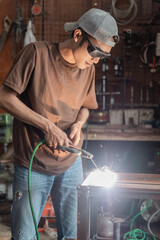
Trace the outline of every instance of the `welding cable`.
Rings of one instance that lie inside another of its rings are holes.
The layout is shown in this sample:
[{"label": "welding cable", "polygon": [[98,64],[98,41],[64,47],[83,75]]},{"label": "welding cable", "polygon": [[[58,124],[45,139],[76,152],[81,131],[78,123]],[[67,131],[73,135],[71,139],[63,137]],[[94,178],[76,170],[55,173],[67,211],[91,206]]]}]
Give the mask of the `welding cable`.
[{"label": "welding cable", "polygon": [[133,229],[133,224],[136,218],[140,215],[145,211],[147,210],[151,203],[151,200],[150,200],[147,206],[133,218],[130,226],[130,231],[124,234],[123,239],[124,240],[156,240],[155,236],[152,233],[151,236],[147,233],[143,231],[142,230],[137,228],[135,229]]},{"label": "welding cable", "polygon": [[28,185],[29,201],[31,210],[33,219],[36,232],[37,240],[39,240],[39,236],[38,227],[36,219],[34,210],[32,201],[31,188],[31,170],[34,157],[35,154],[37,150],[40,146],[41,145],[46,141],[44,140],[43,140],[39,142],[34,149],[31,157],[29,166],[28,181]]}]

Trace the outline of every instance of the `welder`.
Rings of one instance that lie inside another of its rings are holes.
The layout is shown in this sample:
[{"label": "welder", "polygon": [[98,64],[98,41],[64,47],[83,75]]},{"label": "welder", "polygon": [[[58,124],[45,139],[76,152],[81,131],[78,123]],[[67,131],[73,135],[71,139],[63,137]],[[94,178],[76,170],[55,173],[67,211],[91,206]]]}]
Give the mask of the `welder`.
[{"label": "welder", "polygon": [[58,43],[43,41],[31,43],[24,47],[18,54],[0,89],[0,107],[14,116],[13,131],[13,137],[15,172],[13,182],[13,201],[11,223],[12,240],[26,240],[35,239],[35,230],[28,198],[28,174],[29,162],[34,148],[41,140],[45,139],[46,144],[42,144],[36,153],[32,166],[31,179],[32,184],[31,186],[33,205],[37,222],[38,223],[49,194],[51,194],[55,212],[58,235],[58,240],[67,239],[76,239],[77,235],[77,186],[82,183],[83,179],[82,163],[81,156],[77,156],[71,153],[57,149],[58,145],[67,146],[73,144],[81,149],[83,138],[81,129],[88,117],[89,113],[89,109],[97,109],[97,104],[95,90],[95,65],[101,59],[109,57],[111,50],[119,40],[117,25],[115,19],[107,12],[96,8],[92,8],[79,18],[77,22],[65,23],[64,28],[72,33],[72,37],[62,42]]}]

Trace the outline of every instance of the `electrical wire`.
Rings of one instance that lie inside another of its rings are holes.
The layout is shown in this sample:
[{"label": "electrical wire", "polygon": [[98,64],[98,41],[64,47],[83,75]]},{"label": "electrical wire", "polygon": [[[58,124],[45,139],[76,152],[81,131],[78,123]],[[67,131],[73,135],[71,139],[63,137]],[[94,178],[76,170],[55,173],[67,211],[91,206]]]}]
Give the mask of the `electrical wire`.
[{"label": "electrical wire", "polygon": [[151,202],[151,200],[150,200],[147,206],[135,216],[132,220],[130,227],[130,231],[124,234],[123,239],[124,240],[156,240],[155,236],[152,233],[151,235],[151,239],[150,236],[148,234],[140,229],[136,228],[137,229],[133,229],[133,224],[136,218],[140,215],[150,206]]},{"label": "electrical wire", "polygon": [[39,235],[37,223],[34,210],[32,201],[31,188],[31,173],[32,165],[35,154],[37,150],[40,146],[41,145],[46,141],[44,140],[43,140],[39,142],[34,149],[31,157],[29,166],[28,181],[28,185],[29,201],[31,210],[33,218],[35,228],[36,232],[37,240],[39,240]]}]

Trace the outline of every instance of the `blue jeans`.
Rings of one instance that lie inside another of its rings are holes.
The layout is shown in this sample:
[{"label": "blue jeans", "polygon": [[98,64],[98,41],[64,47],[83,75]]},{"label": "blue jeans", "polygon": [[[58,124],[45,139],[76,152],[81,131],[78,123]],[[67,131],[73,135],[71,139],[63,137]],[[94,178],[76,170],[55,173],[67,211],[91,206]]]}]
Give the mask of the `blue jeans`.
[{"label": "blue jeans", "polygon": [[[78,203],[77,195],[77,186],[82,183],[83,179],[82,161],[80,155],[74,164],[64,173],[54,176],[46,175],[32,171],[31,176],[31,190],[33,206],[37,222],[38,223],[41,217],[42,212],[47,200],[49,194],[51,193],[53,203],[56,216],[56,220],[58,235],[58,240],[67,239],[75,239],[77,236],[77,201]],[[13,200],[11,222],[12,240],[34,240],[36,235],[35,229],[30,207],[28,193],[28,169],[17,165],[15,167],[15,172],[13,180]]]}]

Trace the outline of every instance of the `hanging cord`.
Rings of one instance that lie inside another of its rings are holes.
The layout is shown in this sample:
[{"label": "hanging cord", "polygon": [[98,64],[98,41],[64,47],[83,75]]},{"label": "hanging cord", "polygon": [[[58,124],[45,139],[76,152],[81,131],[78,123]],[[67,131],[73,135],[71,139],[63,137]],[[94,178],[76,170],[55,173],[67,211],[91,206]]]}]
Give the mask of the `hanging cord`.
[{"label": "hanging cord", "polygon": [[124,240],[156,240],[156,239],[152,233],[151,236],[152,238],[149,237],[147,233],[143,232],[142,230],[137,228],[133,230],[133,224],[136,218],[140,215],[145,211],[147,210],[151,203],[151,200],[150,200],[147,206],[133,218],[130,226],[130,231],[124,234],[123,239]]},{"label": "hanging cord", "polygon": [[151,73],[153,68],[154,69],[156,73],[160,68],[160,62],[159,58],[157,62],[154,55],[153,54],[153,59],[152,63],[151,60],[149,63],[148,52],[149,48],[156,48],[156,42],[152,41],[153,42],[150,42],[144,45],[141,49],[140,56],[140,60],[150,68],[151,68]]},{"label": "hanging cord", "polygon": [[28,184],[29,200],[30,206],[32,214],[33,219],[36,232],[37,240],[39,240],[39,235],[37,223],[34,210],[32,201],[31,188],[31,170],[34,157],[35,154],[37,150],[40,146],[41,145],[46,141],[44,140],[43,140],[39,142],[34,149],[30,160],[29,170],[28,177]]},{"label": "hanging cord", "polygon": [[[135,1],[136,0],[129,0],[129,6],[127,5],[123,5],[123,9],[118,8],[116,8],[116,3],[117,5],[118,0],[112,0],[112,3],[111,12],[114,16],[116,19],[118,24],[121,25],[126,25],[131,22],[133,21],[137,14],[138,10],[137,5]],[[133,10],[132,18],[131,16],[130,19],[126,20],[125,18],[126,18],[130,15]],[[128,9],[124,9],[125,7]]]},{"label": "hanging cord", "polygon": [[148,225],[147,226],[150,233],[150,234],[154,235],[158,238],[159,237],[155,235],[152,231],[150,227],[150,225],[152,221],[152,220],[160,211],[160,207],[157,211],[156,209],[156,212],[150,217],[148,221]]},{"label": "hanging cord", "polygon": [[153,63],[149,63],[148,56],[147,58],[148,49],[153,46],[154,48],[155,46],[155,42],[153,41],[151,42],[150,42],[144,45],[141,50],[140,56],[140,60],[145,64],[149,66],[153,65],[151,64]]}]

